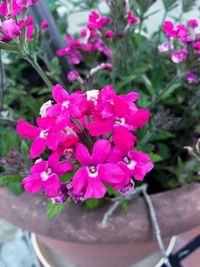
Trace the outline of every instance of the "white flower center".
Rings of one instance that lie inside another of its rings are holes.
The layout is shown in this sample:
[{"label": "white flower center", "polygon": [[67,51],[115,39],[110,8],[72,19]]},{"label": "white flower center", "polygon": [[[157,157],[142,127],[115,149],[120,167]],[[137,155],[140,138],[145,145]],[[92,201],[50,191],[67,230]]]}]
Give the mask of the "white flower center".
[{"label": "white flower center", "polygon": [[47,181],[49,177],[52,173],[52,169],[51,168],[47,168],[47,169],[40,174],[40,175],[42,179],[42,181]]},{"label": "white flower center", "polygon": [[125,123],[125,118],[116,118],[115,123],[115,124],[120,125],[124,125]]},{"label": "white flower center", "polygon": [[98,99],[99,92],[100,91],[96,89],[92,89],[94,90],[86,91],[86,94],[87,100],[91,100],[92,101],[96,104]]},{"label": "white flower center", "polygon": [[42,116],[40,117],[45,117],[48,115],[46,113],[48,108],[52,106],[52,101],[50,100],[48,101],[42,105],[40,109],[40,113],[38,113]]},{"label": "white flower center", "polygon": [[92,165],[88,168],[88,175],[92,178],[93,178],[97,177],[98,173],[96,166]]},{"label": "white flower center", "polygon": [[64,108],[68,108],[70,104],[71,103],[67,100],[68,101],[64,101],[62,104],[62,105]]},{"label": "white flower center", "polygon": [[46,130],[41,130],[40,133],[39,137],[40,136],[42,138],[46,138],[48,134],[48,131]]},{"label": "white flower center", "polygon": [[132,170],[135,169],[136,163],[134,160],[129,160],[131,159],[127,156],[126,155],[123,159],[123,161],[128,167],[128,168]]}]

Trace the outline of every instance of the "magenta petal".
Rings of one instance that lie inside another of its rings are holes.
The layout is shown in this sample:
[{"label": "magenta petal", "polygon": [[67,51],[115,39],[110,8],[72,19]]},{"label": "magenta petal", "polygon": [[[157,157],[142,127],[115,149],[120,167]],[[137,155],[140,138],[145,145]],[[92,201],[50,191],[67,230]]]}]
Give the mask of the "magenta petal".
[{"label": "magenta petal", "polygon": [[56,151],[54,152],[49,156],[48,160],[48,164],[50,168],[54,167],[59,161],[59,160],[61,156],[60,151]]},{"label": "magenta petal", "polygon": [[52,95],[55,101],[58,103],[62,104],[64,102],[69,100],[69,95],[65,89],[59,84],[57,84],[57,85],[53,87],[52,91]]},{"label": "magenta petal", "polygon": [[57,150],[58,146],[61,142],[64,142],[66,138],[65,138],[63,134],[49,133],[47,137],[47,147],[52,150],[54,151]]},{"label": "magenta petal", "polygon": [[92,155],[92,159],[93,163],[97,165],[97,164],[105,162],[109,156],[111,151],[111,145],[109,141],[104,139],[99,139],[101,140],[96,141],[93,147]]},{"label": "magenta petal", "polygon": [[80,143],[79,143],[76,148],[75,154],[75,158],[83,165],[88,166],[92,163],[92,158],[86,146]]},{"label": "magenta petal", "polygon": [[33,159],[37,157],[42,153],[43,153],[46,147],[46,140],[47,139],[43,138],[37,137],[39,138],[36,138],[33,142],[31,146],[30,153],[30,158]]},{"label": "magenta petal", "polygon": [[120,98],[128,102],[133,102],[137,100],[140,96],[140,94],[136,92],[131,92],[125,95],[121,95]]},{"label": "magenta petal", "polygon": [[33,139],[37,137],[38,136],[40,131],[37,127],[33,126],[30,124],[22,120],[19,120],[17,126],[16,130],[18,134],[25,138],[29,139]]},{"label": "magenta petal", "polygon": [[[123,182],[125,183],[125,176],[123,171],[115,164],[107,163],[108,164],[103,164],[99,166],[99,170],[98,171],[102,181],[109,185],[118,184],[123,184]],[[125,186],[125,184],[123,185]]]},{"label": "magenta petal", "polygon": [[59,175],[63,175],[67,173],[68,172],[72,172],[74,168],[75,167],[71,164],[67,162],[61,162],[57,163],[57,164],[53,166],[53,172],[57,173]]},{"label": "magenta petal", "polygon": [[36,119],[37,124],[39,127],[40,128],[45,130],[50,128],[50,127],[54,126],[55,122],[55,119],[53,118],[43,117],[45,118],[37,118],[37,121]]},{"label": "magenta petal", "polygon": [[129,106],[127,102],[123,100],[119,97],[116,96],[114,99],[114,104],[115,112],[117,116],[117,117],[122,118],[120,117],[125,117],[125,115],[129,113]]},{"label": "magenta petal", "polygon": [[80,167],[74,175],[72,179],[72,186],[75,193],[75,194],[80,195],[80,193],[82,193],[83,189],[84,191],[87,186],[88,180],[89,179],[88,176],[87,169],[84,167],[81,168]]},{"label": "magenta petal", "polygon": [[61,112],[62,106],[60,104],[56,104],[52,106],[47,109],[47,116],[50,117],[54,117],[58,116]]},{"label": "magenta petal", "polygon": [[122,126],[115,126],[113,132],[113,141],[117,147],[118,147],[122,150],[127,152],[134,146],[136,139],[136,137],[129,131],[124,127]]},{"label": "magenta petal", "polygon": [[88,183],[88,184],[85,195],[84,194],[84,199],[94,198],[98,199],[103,198],[106,192],[106,188],[101,181],[97,178],[89,178]]},{"label": "magenta petal", "polygon": [[89,131],[90,135],[95,136],[103,135],[112,132],[113,127],[114,123],[114,117],[112,117],[108,119],[102,119],[98,118],[98,119],[95,118],[93,122],[93,123],[87,125],[87,127]]},{"label": "magenta petal", "polygon": [[43,160],[40,161],[36,163],[31,167],[30,172],[32,174],[38,174],[45,170],[48,166],[48,162]]},{"label": "magenta petal", "polygon": [[23,179],[22,184],[23,184],[26,191],[33,194],[36,193],[38,193],[42,188],[42,183],[41,179],[39,175],[31,175],[33,176],[29,176]]},{"label": "magenta petal", "polygon": [[148,110],[143,109],[139,109],[133,114],[128,114],[126,117],[128,125],[129,124],[130,124],[136,129],[140,127],[142,127],[148,122],[150,113],[149,112]]},{"label": "magenta petal", "polygon": [[46,196],[49,197],[55,197],[59,194],[59,190],[61,185],[60,180],[58,176],[59,175],[57,175],[53,173],[53,174],[49,176],[49,178],[45,181],[43,181],[43,185],[45,193]]}]

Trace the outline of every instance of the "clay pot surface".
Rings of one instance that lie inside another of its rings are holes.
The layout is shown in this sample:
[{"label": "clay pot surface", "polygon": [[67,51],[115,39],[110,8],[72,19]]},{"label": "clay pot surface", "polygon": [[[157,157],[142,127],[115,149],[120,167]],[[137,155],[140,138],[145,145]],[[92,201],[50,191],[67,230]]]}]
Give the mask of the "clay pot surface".
[{"label": "clay pot surface", "polygon": [[[46,208],[47,202],[43,198],[25,193],[19,197],[13,195],[5,189],[1,188],[0,193],[1,202],[0,203],[0,216],[12,223],[22,228],[46,237],[62,241],[92,244],[117,244],[140,243],[149,242],[155,239],[149,217],[149,212],[144,199],[140,197],[130,202],[127,215],[119,207],[110,219],[109,224],[105,227],[101,227],[103,215],[108,208],[110,203],[92,211],[88,211],[84,208],[78,205],[72,204],[67,205],[64,212],[59,215],[52,220],[48,220],[46,213]],[[152,195],[151,197],[156,210],[158,219],[163,237],[170,237],[186,231],[200,225],[200,184],[195,183],[177,189]]]}]

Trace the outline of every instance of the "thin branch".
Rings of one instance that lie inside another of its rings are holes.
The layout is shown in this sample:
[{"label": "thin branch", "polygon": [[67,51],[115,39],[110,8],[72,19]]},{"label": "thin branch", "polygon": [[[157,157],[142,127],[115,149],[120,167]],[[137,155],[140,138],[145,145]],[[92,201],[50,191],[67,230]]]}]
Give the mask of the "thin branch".
[{"label": "thin branch", "polygon": [[114,202],[106,212],[103,217],[102,221],[100,225],[102,227],[106,227],[108,224],[109,220],[113,214],[114,212],[124,200],[131,200],[137,197],[142,194],[143,195],[148,207],[150,215],[151,223],[155,233],[158,244],[159,247],[163,257],[167,266],[168,267],[172,267],[169,261],[164,244],[161,235],[161,231],[158,222],[155,209],[152,202],[150,197],[147,193],[147,188],[148,186],[149,185],[145,184],[141,186],[136,188],[136,189],[125,196],[120,196],[113,199]]}]

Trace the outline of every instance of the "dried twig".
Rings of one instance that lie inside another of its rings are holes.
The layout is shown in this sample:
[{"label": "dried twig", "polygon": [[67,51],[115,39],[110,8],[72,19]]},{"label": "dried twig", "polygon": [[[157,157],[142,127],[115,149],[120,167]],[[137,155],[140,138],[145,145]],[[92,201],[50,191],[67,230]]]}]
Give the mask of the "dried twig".
[{"label": "dried twig", "polygon": [[101,224],[102,227],[106,227],[108,224],[109,220],[113,214],[114,212],[124,200],[131,200],[137,197],[142,194],[143,195],[148,207],[150,215],[152,227],[153,227],[160,250],[167,266],[167,267],[171,267],[166,251],[161,235],[161,233],[156,214],[156,212],[151,199],[147,192],[147,184],[145,184],[141,186],[136,188],[136,189],[125,196],[120,196],[113,199],[113,203],[114,202],[106,212],[103,217]]}]

